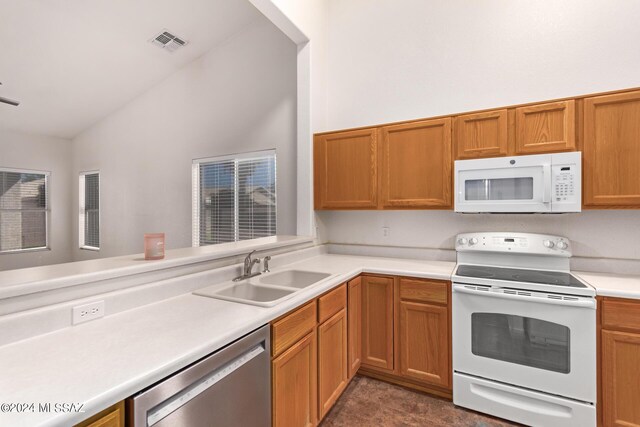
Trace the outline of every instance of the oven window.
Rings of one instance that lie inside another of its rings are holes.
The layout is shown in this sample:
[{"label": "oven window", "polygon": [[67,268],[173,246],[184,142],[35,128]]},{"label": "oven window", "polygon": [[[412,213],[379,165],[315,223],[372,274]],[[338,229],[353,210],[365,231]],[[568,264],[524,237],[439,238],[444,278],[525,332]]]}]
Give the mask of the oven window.
[{"label": "oven window", "polygon": [[528,317],[495,313],[473,313],[471,317],[472,323],[472,351],[474,355],[566,374],[570,373],[570,331],[568,327],[562,325]]},{"label": "oven window", "polygon": [[505,178],[485,179],[465,180],[465,200],[472,201],[489,201],[512,200],[533,200],[533,177],[517,177],[515,178]]}]

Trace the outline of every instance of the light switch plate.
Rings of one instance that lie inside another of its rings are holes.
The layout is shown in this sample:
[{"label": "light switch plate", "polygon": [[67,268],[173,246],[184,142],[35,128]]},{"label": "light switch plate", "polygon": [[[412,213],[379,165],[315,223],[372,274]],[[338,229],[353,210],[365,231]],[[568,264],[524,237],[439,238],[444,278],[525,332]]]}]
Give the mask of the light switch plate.
[{"label": "light switch plate", "polygon": [[105,305],[104,300],[101,300],[78,306],[73,307],[72,311],[73,321],[74,325],[92,320],[103,317],[105,313]]}]

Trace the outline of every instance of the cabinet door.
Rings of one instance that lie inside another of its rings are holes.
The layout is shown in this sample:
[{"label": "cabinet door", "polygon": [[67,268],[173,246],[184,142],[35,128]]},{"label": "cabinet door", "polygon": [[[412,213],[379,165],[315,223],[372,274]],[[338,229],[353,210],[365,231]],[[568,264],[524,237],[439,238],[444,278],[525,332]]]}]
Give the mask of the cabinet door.
[{"label": "cabinet door", "polygon": [[353,377],[360,367],[362,355],[362,280],[360,276],[348,282],[348,308],[347,312],[348,320],[348,350],[349,372],[349,378]]},{"label": "cabinet door", "polygon": [[640,426],[640,334],[606,331],[602,331],[602,374],[603,420],[604,426]]},{"label": "cabinet door", "polygon": [[343,132],[316,136],[314,146],[314,175],[315,209],[364,209],[377,207],[377,129],[366,129],[355,131]]},{"label": "cabinet door", "polygon": [[106,409],[84,421],[76,425],[75,427],[125,427],[125,413],[124,400]]},{"label": "cabinet door", "polygon": [[456,118],[455,123],[455,159],[468,159],[490,157],[506,156],[508,152],[508,136],[507,132],[508,126],[506,109],[473,114],[462,115]]},{"label": "cabinet door", "polygon": [[362,276],[362,308],[363,312],[362,321],[362,365],[391,371],[394,367],[393,355],[394,351],[393,323],[394,279],[385,277]]},{"label": "cabinet door", "polygon": [[400,338],[399,342],[400,348],[400,371],[403,376],[419,380],[437,386],[450,387],[450,369],[449,332],[448,307],[402,301],[400,301]]},{"label": "cabinet door", "polygon": [[319,410],[321,420],[328,412],[346,387],[348,379],[347,338],[347,319],[346,310],[343,309],[318,327],[318,362],[319,368],[318,372],[319,390]]},{"label": "cabinet door", "polygon": [[382,206],[386,208],[450,208],[452,204],[452,163],[451,140],[451,118],[445,118],[384,127],[380,129],[382,153],[381,180]]},{"label": "cabinet door", "polygon": [[317,349],[316,345],[317,336],[315,330],[272,361],[272,377],[273,425],[277,427],[300,427],[315,426],[317,419]]},{"label": "cabinet door", "polygon": [[536,154],[553,152],[572,151],[576,150],[575,133],[575,100],[570,100],[516,108],[516,154]]},{"label": "cabinet door", "polygon": [[584,102],[584,189],[583,198],[585,206],[624,207],[640,208],[640,91],[588,98]]}]

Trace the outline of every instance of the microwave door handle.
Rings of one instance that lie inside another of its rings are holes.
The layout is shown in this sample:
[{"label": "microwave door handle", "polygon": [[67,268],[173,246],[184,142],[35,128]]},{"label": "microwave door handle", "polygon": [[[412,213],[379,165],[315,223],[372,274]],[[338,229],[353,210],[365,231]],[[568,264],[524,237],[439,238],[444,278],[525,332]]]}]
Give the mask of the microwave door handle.
[{"label": "microwave door handle", "polygon": [[543,164],[543,203],[547,204],[551,202],[551,190],[552,184],[551,165],[547,163]]}]

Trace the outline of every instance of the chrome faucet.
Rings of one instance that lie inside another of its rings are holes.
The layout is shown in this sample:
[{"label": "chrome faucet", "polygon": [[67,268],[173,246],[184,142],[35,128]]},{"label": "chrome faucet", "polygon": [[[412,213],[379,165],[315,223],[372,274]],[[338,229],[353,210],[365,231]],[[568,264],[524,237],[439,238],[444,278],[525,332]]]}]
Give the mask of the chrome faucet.
[{"label": "chrome faucet", "polygon": [[265,256],[263,259],[263,273],[267,273],[270,272],[269,267],[269,261],[271,260],[271,256]]},{"label": "chrome faucet", "polygon": [[260,263],[260,259],[256,258],[252,259],[251,256],[257,251],[253,250],[246,256],[244,260],[243,271],[242,275],[237,277],[232,280],[235,281],[239,281],[253,277],[261,274],[261,272],[252,272],[253,265]]}]

